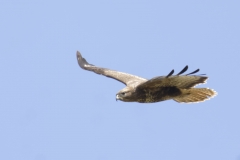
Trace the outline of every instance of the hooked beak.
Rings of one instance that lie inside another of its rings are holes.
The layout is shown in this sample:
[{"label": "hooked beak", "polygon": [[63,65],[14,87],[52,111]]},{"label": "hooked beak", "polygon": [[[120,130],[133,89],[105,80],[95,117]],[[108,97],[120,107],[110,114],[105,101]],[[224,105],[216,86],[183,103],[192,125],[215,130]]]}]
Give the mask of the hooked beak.
[{"label": "hooked beak", "polygon": [[119,100],[119,97],[117,93],[116,97],[116,101]]}]

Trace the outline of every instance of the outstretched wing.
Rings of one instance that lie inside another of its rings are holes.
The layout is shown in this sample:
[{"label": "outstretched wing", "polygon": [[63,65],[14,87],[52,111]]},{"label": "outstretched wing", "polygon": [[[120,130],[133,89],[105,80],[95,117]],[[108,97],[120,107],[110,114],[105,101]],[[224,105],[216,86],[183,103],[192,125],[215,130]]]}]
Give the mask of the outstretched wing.
[{"label": "outstretched wing", "polygon": [[175,86],[179,88],[183,88],[188,89],[186,88],[191,88],[201,83],[205,83],[208,77],[204,76],[192,75],[189,74],[193,74],[199,71],[199,69],[196,70],[188,74],[184,75],[179,75],[185,72],[188,68],[188,66],[186,66],[183,70],[176,75],[172,76],[172,75],[174,71],[173,69],[167,76],[161,76],[153,78],[143,83],[138,86],[139,88],[143,88],[148,87],[146,88],[161,87],[166,87]]},{"label": "outstretched wing", "polygon": [[147,81],[146,79],[133,75],[126,73],[121,72],[112,70],[105,68],[101,68],[88,63],[81,55],[79,51],[77,51],[77,57],[78,63],[81,68],[85,70],[92,71],[98,74],[106,76],[112,78],[121,82],[128,86],[132,86],[134,87],[139,84],[144,82]]}]

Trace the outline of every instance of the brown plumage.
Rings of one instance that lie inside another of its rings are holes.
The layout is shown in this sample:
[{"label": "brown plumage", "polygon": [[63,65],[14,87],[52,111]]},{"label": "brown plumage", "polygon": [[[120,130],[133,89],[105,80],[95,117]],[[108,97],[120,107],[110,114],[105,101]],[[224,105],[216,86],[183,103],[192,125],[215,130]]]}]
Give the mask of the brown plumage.
[{"label": "brown plumage", "polygon": [[190,75],[196,73],[200,70],[198,69],[190,73],[185,75],[181,75],[188,69],[188,65],[181,71],[177,75],[173,75],[174,71],[173,69],[167,76],[160,76],[153,78],[149,80],[130,74],[112,70],[104,68],[97,67],[93,65],[88,63],[81,55],[79,51],[77,51],[77,59],[79,65],[82,69],[95,72],[95,73],[109,77],[124,83],[126,87],[119,91],[116,95],[116,100],[120,100],[126,102],[130,102],[151,103],[156,102],[173,99],[177,102],[187,103],[200,102],[204,101],[211,98],[217,94],[214,90],[206,88],[194,88],[197,84],[205,83],[208,77],[204,76],[196,75]]}]

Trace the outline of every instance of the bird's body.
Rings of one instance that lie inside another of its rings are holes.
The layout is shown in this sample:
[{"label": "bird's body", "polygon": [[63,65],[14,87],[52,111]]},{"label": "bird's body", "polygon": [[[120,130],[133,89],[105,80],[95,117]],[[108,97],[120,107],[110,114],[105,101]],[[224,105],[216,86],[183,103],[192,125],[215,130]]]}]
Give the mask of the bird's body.
[{"label": "bird's body", "polygon": [[133,95],[134,95],[132,99],[134,101],[142,103],[149,103],[158,102],[174,98],[175,97],[181,95],[181,90],[176,87],[158,87],[156,88],[152,88],[140,89],[136,89],[136,90]]},{"label": "bird's body", "polygon": [[193,72],[186,75],[180,75],[188,69],[188,65],[180,72],[176,75],[173,76],[174,70],[173,70],[166,76],[161,76],[153,78],[149,80],[133,75],[126,73],[121,72],[99,67],[93,66],[95,65],[89,64],[81,55],[77,50],[77,58],[79,66],[83,69],[95,72],[95,73],[109,77],[124,83],[126,87],[119,91],[116,95],[116,99],[127,102],[151,103],[156,102],[172,99],[178,102],[188,103],[204,101],[216,95],[216,92],[211,89],[205,88],[192,88],[201,83],[205,83],[208,77],[204,76],[194,75],[190,75],[199,71],[199,69]]}]

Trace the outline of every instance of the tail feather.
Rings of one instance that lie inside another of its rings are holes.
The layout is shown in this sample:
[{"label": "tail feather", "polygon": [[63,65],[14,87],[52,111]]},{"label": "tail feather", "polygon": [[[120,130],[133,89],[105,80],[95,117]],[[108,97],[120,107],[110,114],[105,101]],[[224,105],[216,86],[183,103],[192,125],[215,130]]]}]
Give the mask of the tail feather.
[{"label": "tail feather", "polygon": [[182,90],[182,95],[178,96],[179,97],[174,98],[174,100],[180,103],[195,103],[202,102],[209,99],[213,97],[217,94],[217,92],[211,89],[207,88],[192,88],[188,89],[182,89],[181,92]]}]

